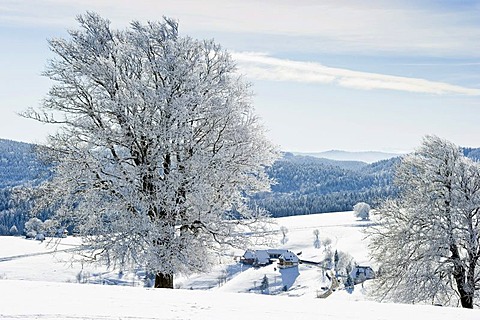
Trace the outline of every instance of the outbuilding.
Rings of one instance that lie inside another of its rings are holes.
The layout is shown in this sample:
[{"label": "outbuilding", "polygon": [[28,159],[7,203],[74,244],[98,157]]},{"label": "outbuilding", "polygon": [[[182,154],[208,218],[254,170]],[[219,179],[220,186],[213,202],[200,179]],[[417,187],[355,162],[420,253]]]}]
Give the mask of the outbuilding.
[{"label": "outbuilding", "polygon": [[360,283],[366,280],[373,279],[375,278],[375,273],[373,270],[370,266],[362,266],[356,265],[352,270],[351,274],[350,274],[353,279],[355,283],[355,284]]}]

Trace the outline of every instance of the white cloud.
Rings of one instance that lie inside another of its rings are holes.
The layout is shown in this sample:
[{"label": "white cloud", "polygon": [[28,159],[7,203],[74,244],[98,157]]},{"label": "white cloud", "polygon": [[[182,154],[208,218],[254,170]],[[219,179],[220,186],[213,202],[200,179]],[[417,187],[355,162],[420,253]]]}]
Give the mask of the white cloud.
[{"label": "white cloud", "polygon": [[290,81],[307,83],[336,84],[344,87],[367,90],[382,89],[410,92],[445,95],[443,94],[458,95],[465,95],[476,96],[480,95],[480,89],[471,88],[417,78],[413,78],[366,72],[362,72],[345,69],[328,67],[318,63],[297,61],[275,58],[263,53],[255,53],[247,52],[241,53],[237,52],[232,54],[233,57],[237,62],[241,72],[252,78],[264,80],[279,81]]},{"label": "white cloud", "polygon": [[290,37],[283,46],[291,42],[291,51],[297,44],[297,38],[305,38],[310,48],[332,52],[365,52],[378,51],[436,55],[463,56],[478,56],[480,49],[479,6],[466,7],[459,5],[443,8],[434,1],[416,2],[331,0],[320,1],[310,0],[289,1],[285,0],[210,0],[206,1],[188,0],[138,0],[134,2],[113,0],[96,1],[92,0],[46,0],[41,2],[33,0],[3,0],[0,12],[0,23],[44,24],[68,27],[75,25],[74,16],[89,10],[94,10],[107,17],[115,24],[125,25],[133,19],[144,20],[159,20],[164,15],[179,19],[182,32],[190,33],[200,31],[215,37],[218,32],[236,34],[259,34],[266,39],[269,35]]}]

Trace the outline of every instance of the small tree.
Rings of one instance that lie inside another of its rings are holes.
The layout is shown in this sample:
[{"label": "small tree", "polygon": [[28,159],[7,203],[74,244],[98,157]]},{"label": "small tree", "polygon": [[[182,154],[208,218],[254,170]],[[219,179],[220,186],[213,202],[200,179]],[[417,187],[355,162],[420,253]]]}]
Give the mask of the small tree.
[{"label": "small tree", "polygon": [[264,293],[268,293],[269,289],[269,281],[266,275],[265,274],[261,282],[260,288],[263,294]]},{"label": "small tree", "polygon": [[227,271],[226,270],[222,270],[222,271],[218,277],[217,278],[218,286],[220,287],[226,283],[227,283],[228,275]]},{"label": "small tree", "polygon": [[339,255],[337,250],[335,250],[334,255],[334,269],[337,273],[338,271],[338,265],[339,259]]},{"label": "small tree", "polygon": [[344,286],[347,291],[347,292],[352,293],[354,290],[354,281],[352,277],[351,276],[350,272],[347,270],[346,269],[347,274],[347,278],[346,278]]},{"label": "small tree", "polygon": [[319,230],[317,229],[316,228],[313,232],[314,237],[314,241],[313,243],[315,248],[318,249],[321,247],[321,242],[319,236]]},{"label": "small tree", "polygon": [[324,258],[323,263],[325,268],[328,269],[332,269],[333,267],[333,253],[330,246],[324,248]]},{"label": "small tree", "polygon": [[343,272],[343,270],[348,270],[347,275],[352,269],[352,268],[354,261],[353,257],[348,253],[342,251],[338,251],[336,250],[334,255],[335,271],[339,273]]},{"label": "small tree", "polygon": [[324,252],[330,251],[331,253],[331,249],[332,241],[330,238],[325,238],[322,243],[324,247]]},{"label": "small tree", "polygon": [[11,236],[15,236],[18,235],[18,230],[16,226],[14,225],[10,228],[9,233]]},{"label": "small tree", "polygon": [[354,213],[357,218],[361,218],[363,220],[369,220],[369,214],[371,209],[369,205],[367,203],[363,202],[359,202],[353,206]]},{"label": "small tree", "polygon": [[281,244],[286,244],[288,242],[287,233],[288,235],[288,230],[285,226],[281,226],[283,227],[280,227],[280,231],[282,234]]}]

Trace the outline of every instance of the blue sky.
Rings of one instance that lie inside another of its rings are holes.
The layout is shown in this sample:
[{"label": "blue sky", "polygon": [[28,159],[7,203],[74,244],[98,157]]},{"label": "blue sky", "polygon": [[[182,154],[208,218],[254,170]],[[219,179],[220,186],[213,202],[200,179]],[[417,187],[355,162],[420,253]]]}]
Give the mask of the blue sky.
[{"label": "blue sky", "polygon": [[114,27],[125,28],[131,20],[158,20],[165,16],[177,19],[182,33],[198,38],[213,38],[231,52],[243,74],[253,84],[255,109],[262,118],[271,140],[283,150],[308,152],[341,149],[355,151],[377,150],[405,152],[416,148],[425,134],[436,134],[462,146],[480,147],[478,128],[480,119],[480,1],[385,1],[253,0],[209,1],[183,0],[169,1],[139,0],[135,1],[51,0],[38,1],[2,0],[0,4],[0,138],[42,143],[47,133],[53,129],[19,117],[15,113],[32,106],[38,106],[52,83],[40,75],[50,55],[46,38],[67,36],[66,29],[76,28],[75,16],[91,9],[111,20]]}]

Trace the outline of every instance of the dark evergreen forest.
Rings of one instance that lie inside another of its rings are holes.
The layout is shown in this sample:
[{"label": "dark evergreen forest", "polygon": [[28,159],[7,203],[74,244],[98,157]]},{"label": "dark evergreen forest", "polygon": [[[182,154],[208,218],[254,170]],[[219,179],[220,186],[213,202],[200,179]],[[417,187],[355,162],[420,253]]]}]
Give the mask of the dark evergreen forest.
[{"label": "dark evergreen forest", "polygon": [[395,191],[392,184],[394,166],[399,160],[398,158],[367,164],[362,162],[342,161],[336,161],[305,156],[296,156],[286,152],[268,171],[269,176],[277,181],[270,192],[256,195],[251,199],[255,205],[265,208],[275,217],[352,210],[353,205],[361,201],[369,203],[373,207],[384,198],[395,196]]},{"label": "dark evergreen forest", "polygon": [[[15,226],[19,233],[23,233],[24,224],[30,217],[31,207],[32,203],[21,196],[23,194],[22,189],[26,187],[34,187],[46,179],[50,175],[48,167],[38,159],[34,150],[34,145],[15,141],[0,139],[0,235],[6,235],[10,233],[10,229]],[[41,218],[46,219],[47,213],[40,213]]]},{"label": "dark evergreen forest", "polygon": [[[268,175],[275,180],[271,192],[256,194],[250,198],[251,205],[258,206],[266,209],[275,217],[352,210],[353,205],[359,202],[367,202],[374,208],[381,201],[387,198],[395,196],[395,189],[393,185],[393,174],[395,166],[401,159],[395,158],[381,161],[371,164],[353,161],[338,161],[306,156],[298,156],[287,152],[267,170]],[[34,187],[49,177],[50,173],[49,168],[36,157],[34,146],[30,144],[0,139],[0,235],[8,235],[12,226],[16,226],[19,233],[23,233],[24,224],[31,216],[31,210],[32,202],[18,196],[22,189]],[[480,149],[464,148],[464,154],[475,160],[480,160]],[[42,221],[49,217],[49,212],[43,212],[39,214]]]}]

